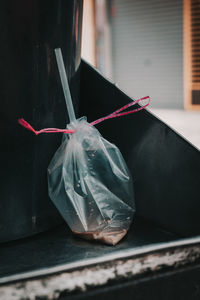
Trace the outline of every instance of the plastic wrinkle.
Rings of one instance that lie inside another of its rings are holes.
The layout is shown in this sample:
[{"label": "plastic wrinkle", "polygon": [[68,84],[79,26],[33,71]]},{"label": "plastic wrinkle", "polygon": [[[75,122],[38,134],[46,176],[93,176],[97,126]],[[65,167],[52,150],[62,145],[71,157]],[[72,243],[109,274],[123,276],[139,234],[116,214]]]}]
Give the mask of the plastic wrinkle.
[{"label": "plastic wrinkle", "polygon": [[94,240],[110,245],[115,245],[126,235],[134,216],[135,211],[134,196],[134,191],[132,178],[120,151],[115,145],[104,139],[96,128],[88,123],[84,117],[74,121],[68,125],[68,129],[74,129],[77,131],[68,138],[64,138],[61,145],[56,152],[48,167],[48,189],[50,198],[74,234],[85,239]]}]

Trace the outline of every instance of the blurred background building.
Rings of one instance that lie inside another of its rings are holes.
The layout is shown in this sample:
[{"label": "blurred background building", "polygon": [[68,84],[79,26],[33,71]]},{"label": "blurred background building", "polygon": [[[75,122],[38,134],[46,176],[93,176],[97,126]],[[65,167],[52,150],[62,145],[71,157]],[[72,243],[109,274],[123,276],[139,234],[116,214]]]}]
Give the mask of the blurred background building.
[{"label": "blurred background building", "polygon": [[82,56],[89,62],[96,67],[107,77],[113,81],[132,98],[137,98],[148,95],[151,97],[151,110],[177,130],[198,147],[200,147],[200,29],[200,0],[84,0]]}]

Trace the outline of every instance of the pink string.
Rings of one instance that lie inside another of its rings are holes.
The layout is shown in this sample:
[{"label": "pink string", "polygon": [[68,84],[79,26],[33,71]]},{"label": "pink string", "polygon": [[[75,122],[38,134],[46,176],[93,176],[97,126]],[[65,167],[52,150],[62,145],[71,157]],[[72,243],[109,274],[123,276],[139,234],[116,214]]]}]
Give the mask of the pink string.
[{"label": "pink string", "polygon": [[[110,114],[106,116],[96,120],[89,124],[93,126],[108,119],[110,119],[123,116],[134,113],[141,110],[145,109],[150,103],[150,98],[151,97],[147,96],[134,101],[133,101],[117,110]],[[70,134],[75,132],[75,130],[71,130],[54,128],[48,128],[42,129],[38,131],[34,129],[31,125],[22,118],[18,120],[18,123],[24,127],[25,128],[31,131],[36,135],[43,133],[65,133]],[[148,100],[148,103],[146,104],[145,105],[133,110],[125,112],[121,112],[128,108],[144,100]]]},{"label": "pink string", "polygon": [[67,134],[73,133],[76,131],[74,130],[61,129],[55,128],[48,128],[42,129],[38,131],[34,129],[31,125],[22,118],[18,120],[18,123],[27,129],[31,131],[36,135],[43,133],[69,133]]},{"label": "pink string", "polygon": [[[95,125],[99,123],[108,119],[119,117],[134,113],[138,111],[142,110],[147,107],[150,103],[150,97],[148,96],[141,98],[137,100],[133,101],[117,110],[105,117],[103,117],[99,119],[90,123],[91,125]],[[133,110],[121,113],[118,113],[138,103],[142,101],[147,100],[148,98],[148,103],[146,104],[145,105]]]}]

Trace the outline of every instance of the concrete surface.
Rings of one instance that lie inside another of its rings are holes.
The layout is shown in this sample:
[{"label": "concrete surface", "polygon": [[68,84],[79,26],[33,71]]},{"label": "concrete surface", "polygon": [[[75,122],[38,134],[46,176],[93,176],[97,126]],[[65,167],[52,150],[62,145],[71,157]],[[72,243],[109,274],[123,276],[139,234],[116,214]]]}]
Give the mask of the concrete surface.
[{"label": "concrete surface", "polygon": [[173,129],[185,138],[191,143],[199,149],[200,149],[200,111],[188,111],[182,110],[162,109],[150,109],[150,111],[160,119],[170,126]]}]

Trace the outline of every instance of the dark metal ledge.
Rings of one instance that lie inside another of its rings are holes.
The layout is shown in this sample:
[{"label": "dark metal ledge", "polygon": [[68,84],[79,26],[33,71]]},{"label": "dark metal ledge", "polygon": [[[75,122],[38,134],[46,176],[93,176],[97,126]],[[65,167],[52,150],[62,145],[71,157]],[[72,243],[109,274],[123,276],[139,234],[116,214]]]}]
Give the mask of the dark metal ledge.
[{"label": "dark metal ledge", "polygon": [[106,246],[96,243],[90,243],[86,241],[75,238],[69,233],[64,225],[50,232],[44,233],[31,238],[2,245],[0,252],[0,263],[1,267],[0,274],[0,299],[57,299],[64,293],[69,296],[75,293],[81,293],[96,288],[102,287],[126,280],[131,280],[147,274],[174,269],[178,269],[198,262],[200,258],[200,237],[185,239],[181,239],[176,236],[150,224],[138,220],[132,227],[128,235],[119,245],[114,247]]}]

